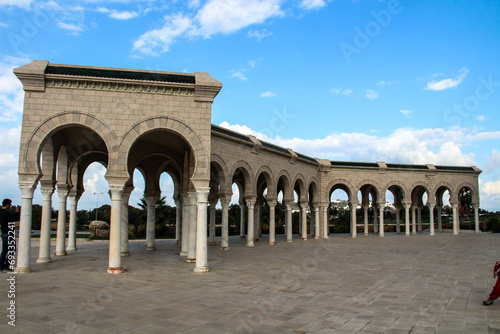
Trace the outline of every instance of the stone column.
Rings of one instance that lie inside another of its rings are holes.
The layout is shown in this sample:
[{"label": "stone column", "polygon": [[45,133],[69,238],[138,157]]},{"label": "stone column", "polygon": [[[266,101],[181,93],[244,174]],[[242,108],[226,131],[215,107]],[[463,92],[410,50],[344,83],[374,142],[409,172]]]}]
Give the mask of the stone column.
[{"label": "stone column", "polygon": [[368,213],[369,205],[365,205],[367,204],[363,205],[364,217],[364,235],[367,236],[369,235],[369,220]]},{"label": "stone column", "polygon": [[255,199],[251,199],[249,197],[246,201],[248,206],[248,224],[247,243],[246,247],[255,247],[254,240],[254,211]]},{"label": "stone column", "polygon": [[110,229],[109,256],[109,264],[107,272],[114,274],[123,272],[123,268],[121,264],[121,213],[123,197],[122,198],[123,187],[119,186],[109,185],[111,197],[111,206]]},{"label": "stone column", "polygon": [[329,224],[328,209],[329,205],[325,204],[323,204],[323,218],[324,216],[323,225],[324,225],[323,230],[323,237],[324,239],[328,239],[329,237]]},{"label": "stone column", "polygon": [[379,235],[380,237],[384,237],[385,228],[384,227],[384,211],[385,203],[381,203],[383,202],[379,203],[380,210],[379,215],[379,223],[380,221],[379,230]]},{"label": "stone column", "polygon": [[315,239],[319,239],[321,238],[320,233],[320,229],[319,231],[320,225],[319,208],[318,204],[316,204],[315,206],[314,204],[314,208],[315,216],[314,214],[315,222]]},{"label": "stone column", "polygon": [[190,218],[189,220],[190,206],[190,200],[187,194],[183,194],[182,196],[181,194],[182,208],[182,224],[181,229],[182,227],[181,240],[181,252],[178,254],[181,256],[187,256],[188,254],[189,232],[189,224]]},{"label": "stone column", "polygon": [[215,246],[216,244],[215,234],[216,216],[216,208],[217,200],[213,201],[213,200],[209,202],[210,206],[209,208],[210,214],[210,221],[209,236],[209,240],[208,245],[211,246]]},{"label": "stone column", "polygon": [[76,228],[77,216],[76,218],[77,212],[77,204],[80,196],[77,196],[76,193],[75,194],[71,194],[69,197],[70,205],[70,219],[69,226],[68,243],[67,250],[70,251],[75,251],[77,250],[76,241]]},{"label": "stone column", "polygon": [[131,193],[133,189],[132,187],[125,187],[122,193],[122,198],[121,221],[121,256],[130,256],[129,245],[129,234],[128,205]]},{"label": "stone column", "polygon": [[442,233],[442,206],[437,206],[437,212],[438,228],[438,232]]},{"label": "stone column", "polygon": [[175,239],[175,243],[180,243],[181,227],[181,219],[182,209],[181,205],[182,201],[178,198],[173,200],[176,206],[176,222]]},{"label": "stone column", "polygon": [[420,206],[418,206],[417,209],[418,226],[418,232],[422,232],[422,214],[421,212],[422,210]]},{"label": "stone column", "polygon": [[156,251],[155,242],[155,220],[156,222],[155,213],[155,206],[157,201],[159,197],[157,196],[145,196],[145,200],[147,204],[147,215],[146,238],[146,250],[151,251]]},{"label": "stone column", "polygon": [[188,196],[190,204],[189,207],[189,223],[188,232],[188,252],[186,262],[191,263],[196,262],[196,250],[197,240],[196,242],[197,234],[197,197],[196,192],[188,192]]},{"label": "stone column", "polygon": [[397,206],[396,207],[396,233],[399,234],[401,233],[400,220],[400,209],[401,209],[399,205]]},{"label": "stone column", "polygon": [[293,241],[292,226],[292,207],[290,202],[286,202],[285,204],[286,208],[286,222],[285,220],[286,228],[286,242],[291,242]]},{"label": "stone column", "polygon": [[357,238],[357,229],[356,212],[357,202],[350,202],[349,204],[351,220],[351,234],[352,238]]},{"label": "stone column", "polygon": [[255,205],[254,206],[254,241],[258,241],[259,239],[259,233],[260,215],[260,209],[261,205],[260,201],[256,201]]},{"label": "stone column", "polygon": [[473,206],[475,214],[475,233],[477,234],[481,232],[480,230],[479,221],[479,204],[473,204]]},{"label": "stone column", "polygon": [[309,203],[310,213],[309,224],[310,236],[313,240],[314,239],[316,235],[315,226],[315,212],[314,207],[312,203]]},{"label": "stone column", "polygon": [[409,204],[403,204],[403,205],[405,209],[405,236],[410,236],[410,210],[411,204],[407,203]]},{"label": "stone column", "polygon": [[[66,256],[67,254],[65,249],[66,245],[66,205],[68,193],[68,189],[57,190],[59,198],[59,208],[58,217],[57,230],[56,249],[55,256]],[[67,185],[64,185],[63,188],[67,188]]]},{"label": "stone column", "polygon": [[227,196],[227,198],[220,198],[222,207],[222,221],[221,242],[221,249],[224,250],[229,250],[229,238],[228,209],[230,201],[230,196]]},{"label": "stone column", "polygon": [[19,184],[22,194],[19,235],[16,272],[19,273],[29,273],[32,271],[30,265],[31,243],[32,212],[32,200],[35,187],[30,184],[23,184]]},{"label": "stone column", "polygon": [[207,242],[207,211],[208,197],[210,189],[209,187],[197,187],[196,192],[197,208],[196,241],[196,264],[193,272],[200,273],[204,273],[209,271],[208,265]]},{"label": "stone column", "polygon": [[275,207],[277,203],[276,201],[272,200],[268,200],[269,210],[270,208],[269,227],[269,245],[275,245],[275,237],[276,233],[275,224]]},{"label": "stone column", "polygon": [[455,203],[452,204],[450,203],[452,207],[453,217],[453,235],[458,235],[458,218],[459,220],[458,213],[458,207],[459,205]]},{"label": "stone column", "polygon": [[240,210],[240,236],[241,238],[245,238],[245,203],[242,201],[239,202]]},{"label": "stone column", "polygon": [[416,215],[416,206],[414,205],[412,205],[412,233],[413,235],[417,234],[416,221],[417,220]]},{"label": "stone column", "polygon": [[43,204],[42,211],[41,228],[40,241],[39,254],[39,258],[37,259],[37,263],[51,263],[52,261],[50,254],[51,232],[51,222],[52,206],[52,202],[51,198],[54,192],[54,186],[48,187],[41,187],[41,191],[43,196]]},{"label": "stone column", "polygon": [[429,210],[430,224],[430,235],[433,236],[435,235],[434,224],[434,211],[435,203],[428,203]]},{"label": "stone column", "polygon": [[306,208],[307,210],[307,204],[302,204],[302,203],[300,204],[301,210],[301,221],[302,231],[301,236],[302,240],[307,240],[307,213]]},{"label": "stone column", "polygon": [[378,234],[378,224],[377,207],[373,205],[372,205],[374,217],[373,215],[373,229],[374,234]]}]

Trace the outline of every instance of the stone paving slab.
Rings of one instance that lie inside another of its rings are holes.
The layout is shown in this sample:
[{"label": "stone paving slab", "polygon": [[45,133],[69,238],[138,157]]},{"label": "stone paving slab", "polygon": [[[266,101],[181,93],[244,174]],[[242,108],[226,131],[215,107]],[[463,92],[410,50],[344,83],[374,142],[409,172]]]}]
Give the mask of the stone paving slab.
[{"label": "stone paving slab", "polygon": [[156,240],[157,252],[145,251],[145,241],[130,241],[131,256],[123,258],[125,273],[117,275],[107,274],[108,242],[79,242],[77,250],[63,257],[53,257],[52,264],[37,264],[38,242],[32,242],[32,274],[15,275],[16,327],[8,325],[8,273],[0,273],[0,333],[390,333],[500,333],[500,300],[488,307],[481,305],[493,286],[492,265],[500,259],[500,234],[463,234],[456,236],[446,232],[432,237],[425,233],[407,237],[390,233],[381,238],[374,235],[353,239],[347,235],[334,235],[329,239],[287,242],[279,235],[275,246],[269,246],[265,235],[252,249],[245,247],[245,241],[237,236],[230,238],[230,251],[221,251],[219,246],[209,246],[209,274],[193,274],[194,264],[186,263],[178,255],[178,245],[172,240]]}]

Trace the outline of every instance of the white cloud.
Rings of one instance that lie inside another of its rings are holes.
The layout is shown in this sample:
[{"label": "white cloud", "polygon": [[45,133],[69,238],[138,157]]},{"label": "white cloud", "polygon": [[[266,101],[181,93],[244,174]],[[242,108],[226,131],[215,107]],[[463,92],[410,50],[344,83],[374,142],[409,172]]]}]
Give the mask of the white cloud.
[{"label": "white cloud", "polygon": [[72,23],[58,22],[57,25],[59,28],[70,31],[73,34],[77,34],[83,31],[83,27],[81,25],[74,23]]},{"label": "white cloud", "polygon": [[401,114],[402,112],[405,116],[409,117],[409,116],[413,111],[411,110],[401,109]]},{"label": "white cloud", "polygon": [[379,93],[377,91],[370,89],[368,89],[367,88],[365,97],[370,100],[372,101],[378,98],[379,97]]},{"label": "white cloud", "polygon": [[490,196],[500,197],[500,180],[494,182],[493,181],[487,182],[485,182],[482,188],[485,193]]},{"label": "white cloud", "polygon": [[178,38],[182,37],[187,38],[201,36],[208,38],[216,34],[229,34],[251,25],[263,23],[270,18],[283,16],[284,14],[280,6],[281,0],[210,0],[203,5],[195,14],[186,14],[180,13],[173,15],[166,16],[164,26],[160,29],[154,29],[143,34],[134,44],[133,49],[146,54],[155,55],[159,53],[168,51],[171,44]]},{"label": "white cloud", "polygon": [[430,90],[437,91],[443,90],[451,88],[455,88],[464,80],[467,75],[469,71],[467,68],[463,68],[459,70],[460,74],[454,79],[448,78],[450,79],[444,79],[436,82],[435,80],[431,81],[432,82],[427,83],[426,89]]},{"label": "white cloud", "polygon": [[233,70],[229,72],[233,73],[232,74],[231,77],[237,78],[241,80],[246,82],[249,79],[241,72],[243,71],[239,71]]},{"label": "white cloud", "polygon": [[298,7],[303,9],[310,10],[318,9],[326,6],[327,5],[325,1],[323,0],[301,0],[301,1],[298,5]]},{"label": "white cloud", "polygon": [[478,115],[476,118],[476,120],[481,121],[485,121],[486,119],[487,118],[483,115]]},{"label": "white cloud", "polygon": [[394,84],[394,82],[392,81],[385,81],[383,80],[376,83],[378,84],[376,85],[381,86],[386,86]]},{"label": "white cloud", "polygon": [[278,95],[276,94],[275,93],[271,91],[268,91],[263,93],[259,96],[262,97],[274,97]]},{"label": "white cloud", "polygon": [[19,58],[7,56],[0,57],[0,122],[6,122],[19,121],[23,108],[24,92],[22,86],[22,84],[13,73],[13,69],[22,65],[24,65],[30,62],[30,60],[23,58]]},{"label": "white cloud", "polygon": [[137,17],[139,15],[137,12],[133,11],[123,11],[111,10],[105,7],[98,7],[97,11],[104,14],[108,14],[109,17],[116,19],[122,20],[126,20]]},{"label": "white cloud", "polygon": [[0,0],[0,6],[16,6],[25,9],[29,9],[33,0]]},{"label": "white cloud", "polygon": [[494,149],[493,149],[490,156],[488,157],[486,162],[483,168],[484,168],[486,172],[491,172],[495,171],[500,170],[500,152]]},{"label": "white cloud", "polygon": [[263,38],[273,35],[271,34],[273,33],[266,30],[268,29],[263,29],[261,30],[249,30],[247,34],[249,38],[250,37],[255,37],[259,43]]}]

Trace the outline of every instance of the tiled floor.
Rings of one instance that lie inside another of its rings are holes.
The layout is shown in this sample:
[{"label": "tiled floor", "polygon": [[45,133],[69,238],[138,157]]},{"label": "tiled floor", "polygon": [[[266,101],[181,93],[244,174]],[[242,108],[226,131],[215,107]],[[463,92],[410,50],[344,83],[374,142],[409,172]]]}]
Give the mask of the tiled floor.
[{"label": "tiled floor", "polygon": [[32,256],[32,274],[16,275],[16,327],[8,325],[8,273],[0,273],[0,333],[315,333],[500,333],[500,300],[488,308],[481,304],[493,287],[492,265],[500,259],[500,234],[460,234],[442,233],[432,237],[425,233],[408,237],[389,233],[383,238],[373,235],[353,239],[346,235],[334,235],[329,239],[287,242],[279,235],[275,246],[269,246],[265,235],[252,249],[246,248],[243,238],[230,237],[230,250],[222,251],[216,246],[209,247],[209,274],[193,274],[194,264],[184,263],[177,254],[178,246],[171,240],[157,240],[155,253],[146,251],[144,241],[130,241],[131,256],[122,259],[126,273],[118,275],[107,274],[108,242],[80,242],[78,251],[69,253],[67,257],[53,257],[52,264],[36,264],[39,243],[33,241]]}]

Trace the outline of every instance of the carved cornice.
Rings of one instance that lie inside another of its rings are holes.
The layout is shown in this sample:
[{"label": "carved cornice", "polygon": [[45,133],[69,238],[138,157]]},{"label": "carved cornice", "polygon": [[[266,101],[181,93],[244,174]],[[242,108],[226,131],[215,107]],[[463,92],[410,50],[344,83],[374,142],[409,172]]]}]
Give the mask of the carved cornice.
[{"label": "carved cornice", "polygon": [[46,75],[46,80],[45,87],[50,88],[77,89],[84,90],[96,90],[122,92],[140,93],[185,96],[194,96],[195,91],[194,88],[184,87],[180,85],[164,84],[159,84],[130,82],[129,80],[115,80],[111,81],[107,80],[100,80],[92,78],[82,78],[76,79],[74,78],[62,77],[55,75]]}]

